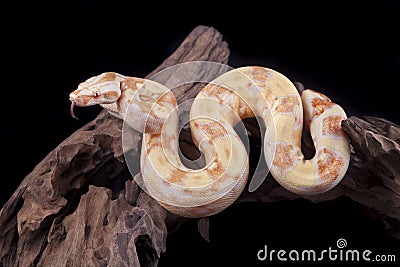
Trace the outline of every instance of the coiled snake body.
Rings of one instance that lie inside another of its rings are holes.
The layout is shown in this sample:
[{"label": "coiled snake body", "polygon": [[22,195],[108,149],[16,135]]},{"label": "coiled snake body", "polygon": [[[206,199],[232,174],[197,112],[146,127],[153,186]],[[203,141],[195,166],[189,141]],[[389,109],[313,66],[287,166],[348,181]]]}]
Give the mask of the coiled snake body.
[{"label": "coiled snake body", "polygon": [[[109,72],[91,78],[79,85],[78,89],[70,94],[72,116],[74,106],[86,106],[99,104],[114,115],[122,119],[134,129],[143,132],[143,136],[140,166],[144,188],[163,206],[171,212],[187,217],[205,217],[219,212],[234,202],[243,190],[247,182],[249,162],[245,147],[233,128],[242,119],[257,116],[263,120],[266,127],[264,142],[264,153],[266,162],[272,175],[280,185],[292,192],[305,195],[321,193],[331,189],[340,182],[348,167],[350,156],[348,140],[341,127],[341,121],[345,119],[346,115],[342,108],[323,94],[310,90],[304,90],[300,95],[294,85],[283,75],[271,69],[260,67],[242,67],[225,73],[203,88],[196,97],[190,111],[190,127],[194,141],[204,154],[207,166],[197,170],[189,169],[181,163],[178,152],[178,117],[176,100],[171,91],[163,85],[149,80],[124,76],[117,73]],[[315,157],[305,160],[301,150],[301,139],[303,128],[303,114],[305,127],[309,127],[315,148]]]}]

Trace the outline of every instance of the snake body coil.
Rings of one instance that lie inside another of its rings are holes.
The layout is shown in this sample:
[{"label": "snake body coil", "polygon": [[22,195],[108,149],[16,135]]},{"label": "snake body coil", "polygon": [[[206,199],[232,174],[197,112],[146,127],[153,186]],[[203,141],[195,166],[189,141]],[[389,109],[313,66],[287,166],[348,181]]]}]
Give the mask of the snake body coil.
[{"label": "snake body coil", "polygon": [[[341,181],[348,167],[350,156],[348,140],[341,127],[341,121],[347,118],[342,108],[323,94],[310,90],[304,90],[300,95],[294,85],[283,75],[271,69],[260,67],[242,67],[225,73],[204,87],[196,97],[190,111],[190,127],[194,142],[205,155],[206,166],[197,170],[192,170],[183,165],[178,155],[178,116],[176,100],[171,91],[163,85],[146,79],[127,77],[116,73],[108,72],[92,78],[80,84],[77,90],[69,94],[73,105],[84,106],[99,104],[121,119],[134,129],[143,132],[143,138],[140,164],[144,188],[163,206],[171,212],[187,217],[203,217],[218,213],[234,202],[244,189],[248,176],[248,155],[244,145],[234,130],[234,126],[243,119],[257,116],[262,119],[265,125],[264,152],[266,162],[272,175],[280,185],[292,192],[303,195],[320,193],[330,190]],[[306,161],[301,150],[301,139],[304,125],[309,128],[315,148],[315,157]]]}]

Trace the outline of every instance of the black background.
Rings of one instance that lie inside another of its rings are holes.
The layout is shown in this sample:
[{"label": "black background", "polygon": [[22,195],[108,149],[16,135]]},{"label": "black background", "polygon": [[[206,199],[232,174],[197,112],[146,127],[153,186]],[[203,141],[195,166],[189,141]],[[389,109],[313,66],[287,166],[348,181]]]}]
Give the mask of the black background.
[{"label": "black background", "polygon": [[[95,117],[101,108],[95,107],[77,110],[79,122],[70,117],[68,95],[81,81],[105,71],[113,71],[132,76],[143,77],[168,57],[197,24],[212,26],[222,33],[229,46],[231,54],[229,64],[234,67],[249,65],[262,65],[278,70],[292,80],[301,81],[307,87],[319,90],[344,107],[349,115],[370,115],[382,117],[400,123],[397,92],[400,88],[400,53],[398,37],[400,22],[400,1],[259,1],[217,2],[206,0],[192,2],[186,1],[166,1],[159,3],[148,1],[107,1],[81,1],[25,2],[16,1],[2,9],[1,29],[2,57],[1,93],[2,113],[1,134],[2,146],[0,206],[4,204],[21,181],[44,156],[69,135]],[[250,266],[257,264],[256,254],[265,244],[274,249],[324,248],[335,245],[337,238],[346,238],[350,248],[366,248],[384,253],[396,251],[400,261],[399,242],[385,234],[383,226],[375,221],[366,210],[346,198],[331,202],[316,204],[301,200],[280,203],[236,205],[211,218],[211,243],[207,243],[198,236],[195,221],[189,221],[181,232],[168,236],[167,252],[162,258],[160,266],[187,266],[187,260],[199,266],[245,262]]]}]

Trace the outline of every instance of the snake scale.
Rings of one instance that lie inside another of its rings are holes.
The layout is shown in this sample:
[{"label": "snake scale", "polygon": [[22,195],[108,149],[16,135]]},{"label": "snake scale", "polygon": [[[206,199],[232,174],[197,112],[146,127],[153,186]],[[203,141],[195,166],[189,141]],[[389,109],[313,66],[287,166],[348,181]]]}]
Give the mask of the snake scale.
[{"label": "snake scale", "polygon": [[[77,89],[70,94],[72,117],[74,106],[87,106],[99,104],[134,129],[143,133],[140,165],[143,182],[147,192],[169,211],[182,216],[195,218],[208,216],[218,213],[234,202],[242,192],[248,179],[249,167],[248,154],[242,142],[234,130],[234,126],[243,119],[257,116],[263,120],[266,129],[263,145],[265,160],[272,175],[281,186],[294,193],[305,195],[323,193],[333,188],[340,182],[348,168],[350,153],[349,142],[341,127],[341,121],[346,119],[346,114],[340,106],[332,102],[327,96],[309,89],[299,92],[291,81],[279,72],[263,67],[251,66],[234,69],[221,75],[202,89],[195,98],[190,110],[190,129],[195,143],[204,154],[206,163],[204,167],[199,169],[189,169],[181,162],[178,152],[178,121],[177,102],[172,92],[162,84],[150,80],[125,76],[114,72],[106,72],[80,83]],[[305,159],[301,149],[303,126],[310,131],[315,148],[315,156],[310,159]]]}]

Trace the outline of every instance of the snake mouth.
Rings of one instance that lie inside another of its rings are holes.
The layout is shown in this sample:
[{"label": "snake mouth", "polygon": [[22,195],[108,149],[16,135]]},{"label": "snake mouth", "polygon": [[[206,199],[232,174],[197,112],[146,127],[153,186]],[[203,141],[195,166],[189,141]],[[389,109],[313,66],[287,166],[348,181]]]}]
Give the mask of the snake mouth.
[{"label": "snake mouth", "polygon": [[74,112],[74,108],[76,104],[75,101],[71,101],[70,112],[70,113],[72,117],[73,118],[79,120],[79,118],[75,116]]}]

